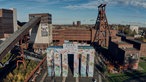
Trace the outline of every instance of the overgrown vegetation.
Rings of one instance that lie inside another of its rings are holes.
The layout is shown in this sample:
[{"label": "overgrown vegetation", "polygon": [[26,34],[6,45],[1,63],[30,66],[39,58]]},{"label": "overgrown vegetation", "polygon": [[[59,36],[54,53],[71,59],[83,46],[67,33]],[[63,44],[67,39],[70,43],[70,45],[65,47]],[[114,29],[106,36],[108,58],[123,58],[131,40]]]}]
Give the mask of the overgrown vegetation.
[{"label": "overgrown vegetation", "polygon": [[129,29],[125,29],[124,31],[124,35],[125,34],[129,36],[132,36],[137,35],[136,31],[135,30],[133,31]]},{"label": "overgrown vegetation", "polygon": [[26,60],[26,65],[27,65],[25,70],[23,64],[20,64],[18,68],[16,68],[11,72],[7,75],[7,77],[2,81],[7,82],[24,82],[24,81],[29,75],[33,69],[37,66],[39,62],[38,62],[31,60]]},{"label": "overgrown vegetation", "polygon": [[4,63],[10,58],[11,54],[9,53],[2,59],[2,63]]}]

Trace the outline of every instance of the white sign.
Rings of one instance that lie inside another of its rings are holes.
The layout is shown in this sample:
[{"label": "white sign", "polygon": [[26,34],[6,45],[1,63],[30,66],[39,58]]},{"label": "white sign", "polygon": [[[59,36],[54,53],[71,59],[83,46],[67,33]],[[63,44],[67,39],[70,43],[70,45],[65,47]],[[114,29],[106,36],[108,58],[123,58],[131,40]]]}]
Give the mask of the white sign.
[{"label": "white sign", "polygon": [[76,44],[63,44],[63,47],[64,49],[73,50],[73,51],[78,49],[78,45]]}]

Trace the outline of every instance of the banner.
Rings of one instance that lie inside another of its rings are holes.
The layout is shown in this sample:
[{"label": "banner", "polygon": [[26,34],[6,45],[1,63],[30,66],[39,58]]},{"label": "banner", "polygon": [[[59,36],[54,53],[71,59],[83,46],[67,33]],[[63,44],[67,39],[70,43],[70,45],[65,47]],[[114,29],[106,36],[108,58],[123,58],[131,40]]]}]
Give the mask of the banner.
[{"label": "banner", "polygon": [[94,53],[95,55],[94,49],[90,49],[88,54],[89,54],[88,69],[87,74],[88,72],[88,77],[93,77],[94,73]]},{"label": "banner", "polygon": [[60,49],[55,49],[54,54],[54,64],[55,70],[54,68],[55,74],[55,76],[60,76],[61,74],[61,54]]},{"label": "banner", "polygon": [[54,53],[54,49],[47,49],[47,62],[48,72],[48,76],[53,76],[54,74],[54,67],[53,66],[54,62],[53,58],[54,59],[53,57]]},{"label": "banner", "polygon": [[48,36],[49,32],[48,34],[48,24],[46,23],[41,23],[41,36]]},{"label": "banner", "polygon": [[74,77],[78,77],[79,75],[79,54],[74,54]]},{"label": "banner", "polygon": [[83,51],[82,49],[83,53],[81,55],[81,75],[82,77],[86,77],[86,66],[87,58],[87,54],[84,49]]},{"label": "banner", "polygon": [[62,54],[62,75],[63,77],[67,77],[68,75],[68,55],[65,50]]}]

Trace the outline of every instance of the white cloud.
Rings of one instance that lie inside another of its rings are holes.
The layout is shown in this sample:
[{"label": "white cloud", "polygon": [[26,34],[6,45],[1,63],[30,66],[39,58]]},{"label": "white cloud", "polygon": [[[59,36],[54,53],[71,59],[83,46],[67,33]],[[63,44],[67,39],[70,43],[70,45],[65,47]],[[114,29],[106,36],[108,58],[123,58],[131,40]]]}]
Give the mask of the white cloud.
[{"label": "white cloud", "polygon": [[29,1],[40,2],[47,2],[49,0],[26,0]]},{"label": "white cloud", "polygon": [[[140,7],[146,8],[146,0],[117,0],[119,2],[117,3],[122,3],[126,5],[130,5]],[[116,1],[116,0],[115,0],[115,1]]]},{"label": "white cloud", "polygon": [[41,3],[53,3],[56,4],[54,3],[65,2],[75,1],[77,0],[28,0],[26,1],[31,1]]},{"label": "white cloud", "polygon": [[99,4],[104,3],[108,4],[109,5],[115,5],[120,4],[125,5],[129,5],[133,6],[146,8],[146,0],[94,0],[90,1],[86,3],[74,5],[69,5],[64,8],[75,9],[84,9],[82,8],[91,9],[96,9]]},{"label": "white cloud", "polygon": [[97,5],[98,1],[91,1],[91,2],[83,4],[75,5],[69,5],[64,8],[75,9],[80,9],[84,8],[93,9],[97,7]]}]

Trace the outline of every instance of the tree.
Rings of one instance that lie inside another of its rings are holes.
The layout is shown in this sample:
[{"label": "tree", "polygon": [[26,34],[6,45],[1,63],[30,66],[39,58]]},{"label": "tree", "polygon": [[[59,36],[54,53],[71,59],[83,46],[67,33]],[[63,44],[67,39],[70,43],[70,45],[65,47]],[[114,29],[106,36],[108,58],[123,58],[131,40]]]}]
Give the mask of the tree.
[{"label": "tree", "polygon": [[137,34],[135,30],[131,32],[130,35],[133,36]]},{"label": "tree", "polygon": [[130,29],[125,29],[124,32],[124,34],[128,35],[130,33]]}]

